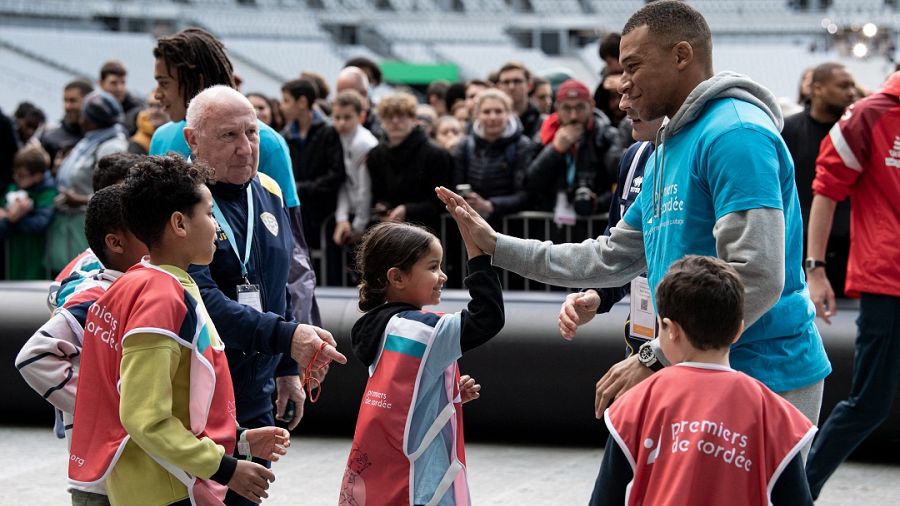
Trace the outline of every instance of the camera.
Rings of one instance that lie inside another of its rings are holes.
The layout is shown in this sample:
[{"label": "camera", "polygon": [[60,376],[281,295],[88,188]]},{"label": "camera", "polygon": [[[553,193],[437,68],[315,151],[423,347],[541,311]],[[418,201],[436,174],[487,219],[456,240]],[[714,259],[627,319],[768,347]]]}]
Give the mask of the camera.
[{"label": "camera", "polygon": [[589,216],[594,213],[595,205],[595,196],[587,181],[581,181],[579,185],[575,189],[572,200],[572,205],[577,215],[582,216]]}]

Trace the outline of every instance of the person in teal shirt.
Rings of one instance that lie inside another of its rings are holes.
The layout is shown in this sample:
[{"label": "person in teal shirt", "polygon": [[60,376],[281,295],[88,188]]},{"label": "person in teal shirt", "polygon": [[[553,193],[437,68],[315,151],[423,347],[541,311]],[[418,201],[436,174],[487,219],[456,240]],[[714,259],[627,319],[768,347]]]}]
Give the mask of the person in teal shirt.
[{"label": "person in teal shirt", "polygon": [[[170,36],[159,38],[153,52],[155,60],[154,78],[158,84],[153,94],[172,120],[155,130],[150,144],[149,155],[162,155],[175,152],[186,158],[192,154],[182,132],[186,126],[186,113],[189,101],[203,90],[216,85],[224,85],[234,88],[233,67],[225,52],[224,45],[210,33],[198,28],[189,28]],[[294,248],[288,287],[295,318],[300,322],[319,325],[321,320],[314,292],[316,281],[307,243],[303,234],[299,200],[286,141],[281,135],[263,122],[258,120],[260,142],[259,151],[259,171],[269,176],[278,183],[291,221],[291,227],[294,237]],[[203,58],[196,57],[197,52],[205,53]]]},{"label": "person in teal shirt", "polygon": [[[623,31],[620,54],[624,72],[619,90],[641,120],[648,121],[665,116],[671,119],[657,134],[657,148],[646,164],[642,194],[608,236],[575,244],[552,245],[497,234],[475,213],[446,188],[437,191],[461,227],[467,227],[487,254],[493,254],[493,264],[545,283],[567,286],[617,286],[646,270],[651,294],[672,263],[688,254],[717,256],[733,266],[745,284],[744,333],[731,349],[732,366],[759,380],[791,402],[815,424],[818,420],[824,379],[832,370],[814,322],[815,313],[802,272],[802,226],[792,158],[779,134],[783,121],[774,95],[746,77],[728,72],[714,74],[712,67],[712,41],[708,25],[700,13],[681,1],[663,0],[645,5],[630,18]],[[596,384],[595,413],[599,418],[610,401],[651,374],[656,361],[666,366],[665,357],[656,350],[618,363]]]}]

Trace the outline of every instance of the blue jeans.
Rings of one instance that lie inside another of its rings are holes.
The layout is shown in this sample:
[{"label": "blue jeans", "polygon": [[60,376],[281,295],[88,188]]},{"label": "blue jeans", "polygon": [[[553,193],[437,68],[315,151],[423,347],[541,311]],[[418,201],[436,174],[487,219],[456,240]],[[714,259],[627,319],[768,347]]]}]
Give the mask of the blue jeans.
[{"label": "blue jeans", "polygon": [[807,462],[806,471],[813,497],[817,498],[824,484],[837,468],[858,446],[872,432],[889,417],[900,378],[900,297],[862,293],[859,316],[857,320],[858,333],[855,348],[854,369],[850,396],[835,407],[814,440]]}]

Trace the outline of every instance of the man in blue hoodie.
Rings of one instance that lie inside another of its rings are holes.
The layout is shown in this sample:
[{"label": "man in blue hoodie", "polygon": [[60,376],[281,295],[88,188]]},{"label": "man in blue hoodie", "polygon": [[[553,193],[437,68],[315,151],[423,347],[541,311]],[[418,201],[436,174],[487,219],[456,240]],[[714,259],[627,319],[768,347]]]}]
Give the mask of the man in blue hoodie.
[{"label": "man in blue hoodie", "polygon": [[[607,236],[577,244],[552,245],[497,234],[475,213],[450,201],[449,207],[460,226],[467,227],[483,251],[493,255],[493,264],[545,283],[567,286],[618,286],[646,270],[650,295],[672,263],[687,254],[718,256],[736,268],[745,285],[744,332],[731,351],[731,366],[757,379],[789,400],[815,424],[818,418],[824,377],[832,370],[814,322],[815,315],[802,270],[802,225],[791,156],[780,136],[782,117],[773,94],[747,78],[730,72],[713,73],[711,31],[702,15],[684,2],[663,0],[645,5],[632,16],[624,28],[619,59],[625,68],[619,91],[629,100],[640,119],[647,121],[666,116],[671,120],[657,134],[656,150],[647,162],[642,193]],[[614,398],[653,373],[648,368],[667,363],[653,340],[639,353],[614,366],[597,384],[595,408],[598,418]],[[438,195],[447,203],[452,195],[442,188]]]}]

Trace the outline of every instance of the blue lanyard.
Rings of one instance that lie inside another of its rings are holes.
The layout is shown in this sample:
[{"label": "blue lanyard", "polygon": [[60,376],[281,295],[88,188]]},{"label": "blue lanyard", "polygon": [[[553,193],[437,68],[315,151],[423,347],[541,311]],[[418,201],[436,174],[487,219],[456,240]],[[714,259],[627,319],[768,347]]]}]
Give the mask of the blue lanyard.
[{"label": "blue lanyard", "polygon": [[241,265],[241,272],[245,282],[249,284],[247,279],[248,273],[247,265],[251,251],[253,234],[255,222],[254,218],[254,207],[251,188],[252,182],[248,182],[246,191],[247,195],[247,222],[245,251],[243,261],[241,258],[232,228],[221,211],[213,197],[213,213],[220,226],[224,231],[231,246]]}]

